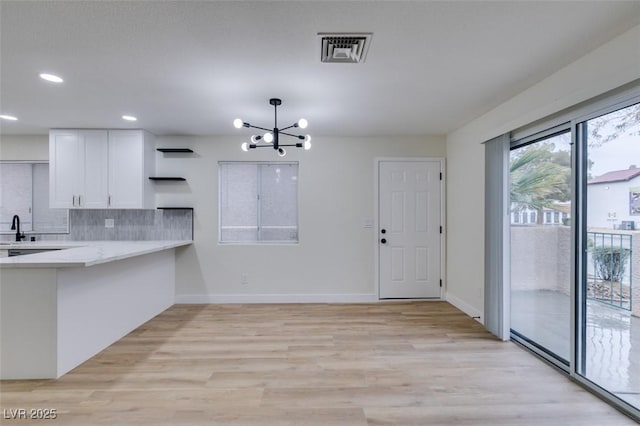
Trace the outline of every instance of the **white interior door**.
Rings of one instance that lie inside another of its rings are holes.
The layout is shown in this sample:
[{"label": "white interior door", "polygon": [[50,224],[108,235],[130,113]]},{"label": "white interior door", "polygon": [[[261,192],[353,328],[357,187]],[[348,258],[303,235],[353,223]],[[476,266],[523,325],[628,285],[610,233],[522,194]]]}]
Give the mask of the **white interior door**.
[{"label": "white interior door", "polygon": [[378,209],[379,279],[379,295],[380,299],[391,298],[441,298],[441,164],[439,160],[423,161],[379,161]]}]

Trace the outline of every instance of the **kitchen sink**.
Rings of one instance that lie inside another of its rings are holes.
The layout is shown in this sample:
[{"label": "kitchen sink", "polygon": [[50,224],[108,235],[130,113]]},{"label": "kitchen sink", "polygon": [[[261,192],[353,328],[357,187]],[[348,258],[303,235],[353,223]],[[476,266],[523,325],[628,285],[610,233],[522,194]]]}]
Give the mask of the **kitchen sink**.
[{"label": "kitchen sink", "polygon": [[25,255],[38,253],[58,250],[60,249],[9,249],[8,252],[8,256],[11,257]]}]

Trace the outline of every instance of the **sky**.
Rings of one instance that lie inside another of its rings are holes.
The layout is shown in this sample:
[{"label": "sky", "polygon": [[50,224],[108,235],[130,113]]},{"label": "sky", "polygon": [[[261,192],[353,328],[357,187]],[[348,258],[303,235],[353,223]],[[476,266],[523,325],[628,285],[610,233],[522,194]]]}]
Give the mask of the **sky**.
[{"label": "sky", "polygon": [[[635,123],[628,129],[620,133],[618,137],[597,147],[588,147],[588,153],[589,159],[594,162],[590,171],[594,178],[610,171],[627,169],[632,165],[640,166],[640,120],[638,120],[636,115]],[[614,126],[618,125],[623,122],[620,117],[625,115],[630,122],[629,112],[633,112],[638,110],[638,105],[633,105],[618,111],[615,111],[609,114],[589,120],[588,126],[591,131],[591,125],[599,120],[612,119],[599,133],[605,137],[614,131]]]},{"label": "sky", "polygon": [[640,136],[636,135],[623,135],[598,147],[589,148],[588,153],[589,157],[593,162],[591,173],[594,178],[610,171],[628,169],[630,165],[634,164],[640,168]]}]

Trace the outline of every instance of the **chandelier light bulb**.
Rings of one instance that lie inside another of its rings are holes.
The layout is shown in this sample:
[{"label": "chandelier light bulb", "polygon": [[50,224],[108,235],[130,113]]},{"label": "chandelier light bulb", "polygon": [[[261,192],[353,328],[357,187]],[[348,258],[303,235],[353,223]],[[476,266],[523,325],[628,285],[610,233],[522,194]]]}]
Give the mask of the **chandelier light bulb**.
[{"label": "chandelier light bulb", "polygon": [[[248,128],[262,133],[250,135],[249,141],[241,144],[241,149],[246,152],[256,148],[270,148],[276,151],[281,158],[287,154],[284,148],[290,146],[307,150],[311,149],[311,136],[302,134],[302,131],[296,131],[296,135],[288,132],[290,128],[300,129],[305,129],[309,126],[307,119],[301,118],[297,121],[287,126],[279,128],[277,118],[277,108],[282,104],[282,100],[278,98],[270,98],[269,103],[274,109],[274,126],[270,126],[262,127],[254,125],[239,118],[233,120],[234,127],[238,129],[243,128]],[[287,138],[292,138],[296,141],[291,141]]]}]

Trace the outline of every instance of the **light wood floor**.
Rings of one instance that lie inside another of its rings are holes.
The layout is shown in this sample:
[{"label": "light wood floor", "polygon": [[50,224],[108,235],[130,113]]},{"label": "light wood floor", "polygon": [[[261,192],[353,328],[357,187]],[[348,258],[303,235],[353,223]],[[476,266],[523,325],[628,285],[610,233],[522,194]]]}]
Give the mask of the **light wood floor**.
[{"label": "light wood floor", "polygon": [[271,305],[176,305],[58,380],[0,382],[0,407],[4,410],[20,408],[56,408],[58,419],[45,421],[8,420],[0,418],[1,424],[82,425],[366,425],[625,425],[635,423],[589,393],[546,364],[513,344],[496,341],[477,323],[445,302],[353,304]]}]

